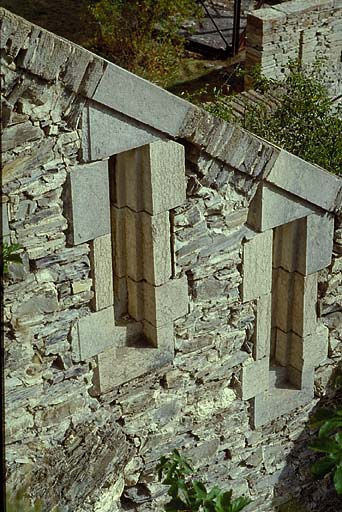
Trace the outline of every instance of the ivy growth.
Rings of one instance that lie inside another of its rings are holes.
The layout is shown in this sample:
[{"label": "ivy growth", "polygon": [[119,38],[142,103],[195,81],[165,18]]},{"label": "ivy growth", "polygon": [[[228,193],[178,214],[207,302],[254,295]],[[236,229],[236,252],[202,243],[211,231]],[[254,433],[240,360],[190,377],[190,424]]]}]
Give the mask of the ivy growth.
[{"label": "ivy growth", "polygon": [[168,494],[171,500],[164,506],[164,511],[174,512],[178,511],[189,512],[195,512],[199,511],[208,512],[240,512],[251,500],[246,497],[239,497],[233,500],[232,497],[232,491],[224,491],[215,485],[209,492],[201,481],[189,479],[194,470],[189,461],[185,458],[175,449],[169,457],[162,456],[157,467],[159,481],[169,486]]}]

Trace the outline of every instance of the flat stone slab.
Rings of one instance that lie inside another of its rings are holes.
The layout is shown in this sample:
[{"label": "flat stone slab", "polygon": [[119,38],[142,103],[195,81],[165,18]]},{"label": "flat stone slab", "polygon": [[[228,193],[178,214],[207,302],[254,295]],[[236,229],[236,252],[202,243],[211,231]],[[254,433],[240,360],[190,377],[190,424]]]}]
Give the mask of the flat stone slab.
[{"label": "flat stone slab", "polygon": [[109,62],[92,99],[95,101],[138,121],[170,135],[176,136],[191,105],[191,104],[175,96],[163,89]]},{"label": "flat stone slab", "polygon": [[248,216],[248,223],[255,229],[261,232],[286,224],[300,218],[303,218],[314,213],[318,210],[309,203],[301,200],[297,197],[277,187],[265,183],[261,183],[251,203]]},{"label": "flat stone slab", "polygon": [[99,160],[148,144],[160,138],[160,134],[151,128],[121,114],[112,110],[97,104],[90,104],[84,107],[82,115],[82,158],[85,162]]},{"label": "flat stone slab", "polygon": [[68,240],[73,246],[99,237],[110,233],[109,181],[107,161],[100,161],[94,163],[75,166],[69,172],[66,185],[66,194],[64,205],[69,223]]},{"label": "flat stone slab", "polygon": [[279,155],[266,179],[267,181],[288,192],[328,211],[334,211],[337,205],[337,198],[342,186],[342,179],[334,175],[291,154],[284,150],[282,150]]}]

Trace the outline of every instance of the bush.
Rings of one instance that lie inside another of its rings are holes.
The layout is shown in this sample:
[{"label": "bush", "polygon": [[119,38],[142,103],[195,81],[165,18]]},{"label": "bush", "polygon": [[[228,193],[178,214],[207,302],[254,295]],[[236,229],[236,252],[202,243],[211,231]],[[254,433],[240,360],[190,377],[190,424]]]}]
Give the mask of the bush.
[{"label": "bush", "polygon": [[232,497],[232,491],[224,491],[215,486],[208,492],[203,483],[197,480],[190,480],[189,476],[194,472],[188,460],[181,456],[175,448],[170,457],[161,457],[160,462],[157,467],[158,475],[158,479],[164,484],[169,486],[168,494],[171,498],[164,508],[165,511],[174,512],[180,511],[187,512],[195,512],[200,510],[204,512],[240,512],[251,500],[245,497],[239,497],[233,500]]},{"label": "bush", "polygon": [[[245,115],[241,123],[244,128],[302,158],[307,161],[320,166],[335,174],[342,174],[342,105],[336,106],[329,96],[320,73],[320,65],[316,64],[310,68],[301,67],[295,62],[289,62],[286,80],[282,81],[271,80],[264,77],[256,69],[254,73],[254,88],[264,94],[270,92],[280,100],[279,104],[276,108],[271,110],[261,105],[246,108]],[[228,121],[232,121],[231,96],[217,94],[213,102],[203,106],[209,111]]]},{"label": "bush", "polygon": [[89,6],[90,13],[98,24],[98,33],[95,43],[96,49],[106,57],[123,67],[137,74],[162,86],[166,86],[175,79],[178,73],[180,61],[184,48],[184,40],[179,34],[179,29],[184,20],[197,14],[198,10],[195,0],[93,0]]}]

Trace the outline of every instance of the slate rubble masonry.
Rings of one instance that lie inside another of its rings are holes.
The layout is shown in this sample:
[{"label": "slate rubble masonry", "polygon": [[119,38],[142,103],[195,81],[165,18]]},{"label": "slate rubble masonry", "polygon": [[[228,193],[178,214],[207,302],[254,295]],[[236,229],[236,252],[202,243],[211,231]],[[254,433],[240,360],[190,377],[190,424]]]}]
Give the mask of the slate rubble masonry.
[{"label": "slate rubble masonry", "polygon": [[[4,347],[5,351],[7,483],[11,490],[27,484],[33,497],[42,496],[48,511],[57,503],[61,512],[161,511],[165,489],[156,482],[154,467],[159,457],[177,447],[190,456],[209,485],[229,486],[237,493],[249,493],[254,500],[248,512],[272,511],[272,489],[312,407],[314,369],[316,391],[321,394],[342,353],[342,252],[341,181],[235,126],[226,123],[75,45],[0,9],[3,94],[3,200],[5,233],[23,246],[23,266],[10,265],[10,276],[4,283]],[[298,318],[292,332],[278,330],[277,355],[298,389],[274,388],[277,370],[268,364],[275,318],[287,311],[274,309],[272,276],[279,268],[302,289],[298,303],[308,314]],[[316,279],[318,283],[318,319],[313,308]],[[284,337],[294,350],[284,353]],[[286,251],[279,242],[288,238]]]}]

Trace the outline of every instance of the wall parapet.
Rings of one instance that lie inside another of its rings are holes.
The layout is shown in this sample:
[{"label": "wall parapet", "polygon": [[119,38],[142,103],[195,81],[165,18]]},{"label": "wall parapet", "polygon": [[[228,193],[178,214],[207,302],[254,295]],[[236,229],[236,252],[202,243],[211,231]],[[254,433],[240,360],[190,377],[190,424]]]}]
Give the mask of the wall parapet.
[{"label": "wall parapet", "polygon": [[[341,357],[342,333],[338,323],[341,312],[341,238],[342,180],[235,126],[221,120],[106,61],[1,9],[3,61],[3,234],[22,246],[23,265],[11,266],[4,288],[7,482],[12,490],[28,484],[33,497],[43,496],[47,510],[57,504],[62,512],[117,512],[138,507],[140,512],[162,509],[163,487],[153,482],[152,473],[159,457],[177,447],[191,456],[209,484],[226,485],[227,476],[235,493],[255,497],[250,511],[271,511],[272,489],[286,463],[284,455],[294,446],[293,435],[286,426],[289,420],[299,432],[311,407],[315,381],[317,390]],[[293,290],[297,290],[296,318],[290,323]]]}]

